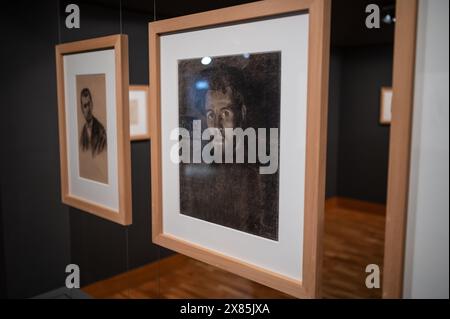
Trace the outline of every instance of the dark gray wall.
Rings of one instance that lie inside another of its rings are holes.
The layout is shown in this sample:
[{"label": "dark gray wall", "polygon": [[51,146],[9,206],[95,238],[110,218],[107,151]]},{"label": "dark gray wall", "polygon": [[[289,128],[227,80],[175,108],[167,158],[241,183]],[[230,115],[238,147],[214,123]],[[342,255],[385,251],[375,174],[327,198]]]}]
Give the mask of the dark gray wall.
[{"label": "dark gray wall", "polygon": [[379,124],[380,98],[380,90],[382,86],[391,86],[393,54],[393,48],[391,44],[386,46],[374,46],[355,48],[346,48],[341,51],[341,57],[342,69],[340,85],[338,164],[338,185],[337,189],[338,195],[368,201],[382,203],[386,203],[389,145],[389,136],[390,126]]},{"label": "dark gray wall", "polygon": [[0,186],[0,299],[2,299],[6,298],[7,294],[6,289],[6,280],[4,251],[3,228],[3,223],[2,218],[3,220],[2,207],[2,200],[1,183]]},{"label": "dark gray wall", "polygon": [[5,265],[5,273],[8,297],[15,298],[32,296],[63,285],[65,278],[65,266],[70,262],[69,227],[68,208],[60,203],[59,150],[57,117],[54,45],[57,40],[57,1],[29,1],[10,4],[2,4],[1,17],[1,25],[3,43],[0,51],[1,75],[1,143],[2,147],[1,184],[1,195]]},{"label": "dark gray wall", "polygon": [[[2,78],[2,94],[5,98],[2,103],[1,114],[2,126],[1,204],[2,220],[0,253],[4,247],[5,261],[0,259],[0,280],[6,277],[6,284],[0,287],[7,288],[9,298],[30,297],[64,285],[66,264],[75,263],[80,265],[83,285],[118,273],[164,256],[166,252],[151,244],[150,221],[150,202],[149,141],[132,142],[132,169],[133,193],[133,226],[123,227],[61,204],[60,197],[59,157],[54,50],[55,44],[106,35],[120,33],[120,12],[118,7],[101,7],[80,3],[82,14],[82,29],[70,30],[64,28],[65,2],[51,1],[11,6],[2,11],[2,23],[8,45],[1,50],[2,57],[1,74],[9,74]],[[124,33],[129,33],[130,57],[130,84],[148,84],[148,54],[147,25],[153,14],[141,14],[130,12],[122,12],[122,27]],[[62,21],[57,21],[60,12]]]},{"label": "dark gray wall", "polygon": [[326,198],[332,197],[338,195],[338,162],[339,140],[339,116],[340,97],[341,90],[340,86],[341,82],[342,64],[341,59],[342,61],[340,50],[336,49],[332,49],[330,57],[329,89],[328,121],[327,132],[327,152],[326,175]]},{"label": "dark gray wall", "polygon": [[386,198],[389,148],[389,136],[390,126],[379,124],[380,98],[380,90],[382,86],[391,86],[393,51],[392,45],[382,45],[380,46],[348,47],[341,48],[333,47],[331,51],[330,67],[328,130],[326,190],[326,197],[340,196],[373,202],[386,203]]}]

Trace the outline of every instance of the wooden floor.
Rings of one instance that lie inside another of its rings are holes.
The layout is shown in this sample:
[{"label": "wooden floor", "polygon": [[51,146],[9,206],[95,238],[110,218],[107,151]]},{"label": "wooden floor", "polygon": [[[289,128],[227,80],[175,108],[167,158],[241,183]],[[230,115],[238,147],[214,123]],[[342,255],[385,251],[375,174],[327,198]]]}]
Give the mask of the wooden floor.
[{"label": "wooden floor", "polygon": [[385,210],[384,206],[351,200],[340,199],[336,200],[327,201],[325,212],[325,221],[324,254],[322,280],[322,293],[324,298],[381,298],[381,289],[368,289],[365,285],[366,276],[365,269],[368,264],[378,264],[382,270],[383,260],[384,244]]},{"label": "wooden floor", "polygon": [[[368,289],[365,285],[365,267],[369,264],[376,264],[382,266],[383,256],[384,227],[385,221],[383,206],[339,198],[334,198],[326,202],[324,250],[323,279],[322,293],[324,298],[381,298],[381,289]],[[162,260],[97,283],[84,287],[83,291],[95,298],[291,298],[284,294],[214,267],[181,255],[177,254]]]}]

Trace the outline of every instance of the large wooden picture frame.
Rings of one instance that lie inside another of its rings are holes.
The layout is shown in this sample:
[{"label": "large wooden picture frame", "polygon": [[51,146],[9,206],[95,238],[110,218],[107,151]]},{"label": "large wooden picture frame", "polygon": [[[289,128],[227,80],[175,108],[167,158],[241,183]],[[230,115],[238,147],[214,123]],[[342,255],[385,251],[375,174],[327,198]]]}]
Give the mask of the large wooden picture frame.
[{"label": "large wooden picture frame", "polygon": [[[128,39],[126,35],[114,35],[92,39],[62,44],[55,46],[56,60],[58,103],[61,181],[61,191],[62,201],[68,205],[109,220],[124,225],[129,225],[132,221],[131,190],[131,175],[129,110]],[[86,148],[92,147],[92,158],[94,158],[94,143],[92,137],[99,126],[104,135],[103,142],[106,147],[106,161],[108,165],[106,172],[107,181],[98,182],[94,179],[87,178],[81,174],[81,166],[85,165],[89,171],[92,161],[83,164],[81,155],[80,136],[80,125],[72,122],[89,121],[85,114],[80,112],[80,99],[78,76],[90,77],[99,75],[103,81],[103,91],[96,96],[86,83],[81,94],[83,98],[83,92],[88,92],[87,99],[91,100],[91,115],[97,123],[97,129],[91,127],[90,134],[86,132]],[[104,107],[104,122],[95,118],[99,103],[102,99]]]},{"label": "large wooden picture frame", "polygon": [[389,299],[396,298],[402,298],[403,292],[403,285],[405,254],[406,225],[408,206],[412,126],[413,112],[417,30],[418,0],[396,0],[396,18],[394,47],[392,116],[390,132],[389,160],[387,194],[383,276],[383,298]]},{"label": "large wooden picture frame", "polygon": [[[331,2],[327,0],[268,0],[176,18],[149,23],[150,84],[151,156],[152,239],[154,243],[242,276],[299,298],[315,298],[320,296],[322,249],[325,185],[326,141],[328,86],[330,21]],[[163,208],[163,172],[162,129],[161,116],[166,105],[161,105],[161,38],[168,35],[230,25],[296,15],[308,14],[307,59],[306,127],[305,148],[304,191],[302,192],[304,197],[303,214],[303,234],[297,234],[302,237],[302,279],[296,279],[238,258],[217,251],[165,232]]]}]

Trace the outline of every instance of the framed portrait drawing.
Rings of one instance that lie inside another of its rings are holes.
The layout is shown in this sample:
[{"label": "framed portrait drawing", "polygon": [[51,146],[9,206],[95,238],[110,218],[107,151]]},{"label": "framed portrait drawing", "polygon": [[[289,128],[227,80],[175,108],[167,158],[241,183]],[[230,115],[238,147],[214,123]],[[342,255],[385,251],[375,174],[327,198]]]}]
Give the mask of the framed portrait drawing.
[{"label": "framed portrait drawing", "polygon": [[131,140],[145,140],[150,138],[148,120],[148,86],[144,85],[130,85],[129,94],[130,127],[130,136]]},{"label": "framed portrait drawing", "polygon": [[123,225],[131,224],[131,170],[130,157],[128,75],[128,40],[126,34],[109,36],[57,45],[55,49],[56,56],[60,157],[62,201],[68,205]]},{"label": "framed portrait drawing", "polygon": [[380,101],[380,123],[383,124],[388,125],[391,123],[392,113],[392,92],[393,92],[391,87],[383,87],[381,88]]},{"label": "framed portrait drawing", "polygon": [[160,245],[297,297],[318,297],[321,260],[321,244],[324,196],[330,12],[330,2],[326,0],[267,0],[223,9],[149,23],[150,66],[152,205],[152,241]]}]

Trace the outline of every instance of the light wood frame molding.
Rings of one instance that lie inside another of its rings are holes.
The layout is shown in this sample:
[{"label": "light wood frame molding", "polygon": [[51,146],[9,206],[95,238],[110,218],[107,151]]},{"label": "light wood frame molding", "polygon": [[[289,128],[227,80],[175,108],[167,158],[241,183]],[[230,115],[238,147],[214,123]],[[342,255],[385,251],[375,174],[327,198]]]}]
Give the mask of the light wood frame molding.
[{"label": "light wood frame molding", "polygon": [[401,298],[403,289],[404,258],[409,181],[413,103],[416,42],[417,8],[417,0],[396,0],[396,17],[394,51],[392,117],[391,123],[389,157],[387,202],[386,213],[386,226],[383,275],[383,298]]},{"label": "light wood frame molding", "polygon": [[[151,147],[152,229],[152,241],[157,244],[263,284],[300,298],[314,298],[320,296],[322,256],[322,246],[325,192],[326,137],[328,98],[328,83],[331,0],[266,0],[247,4],[155,22],[149,23],[150,85],[150,123],[152,140]],[[303,281],[295,280],[242,261],[182,240],[163,232],[162,195],[161,133],[160,66],[160,36],[169,33],[187,31],[194,29],[217,26],[291,14],[301,12],[309,12],[309,24],[307,121],[306,168],[304,219]]]},{"label": "light wood frame molding", "polygon": [[[128,56],[128,37],[121,34],[67,43],[56,45],[55,49],[56,59],[56,67],[58,102],[59,139],[60,147],[61,191],[62,202],[68,205],[112,221],[122,225],[128,225],[132,223],[131,182],[131,164],[129,126],[129,89]],[[64,55],[102,50],[113,49],[115,50],[116,115],[117,134],[117,148],[119,208],[117,212],[109,208],[90,201],[72,195],[69,191],[66,123],[64,69]]]},{"label": "light wood frame molding", "polygon": [[[380,91],[380,113],[379,120],[380,124],[385,125],[390,125],[391,121],[389,121],[385,120],[383,116],[385,108],[386,108],[384,97],[384,96],[386,93],[387,92],[392,92],[392,87],[383,86]],[[392,101],[391,103],[391,110],[392,108]]]},{"label": "light wood frame molding", "polygon": [[150,135],[150,107],[149,108],[150,103],[149,86],[147,85],[130,85],[129,87],[129,91],[135,90],[136,91],[145,91],[147,96],[147,115],[146,119],[147,123],[147,134],[133,135],[130,134],[130,140],[133,141],[149,140],[151,138]]}]

